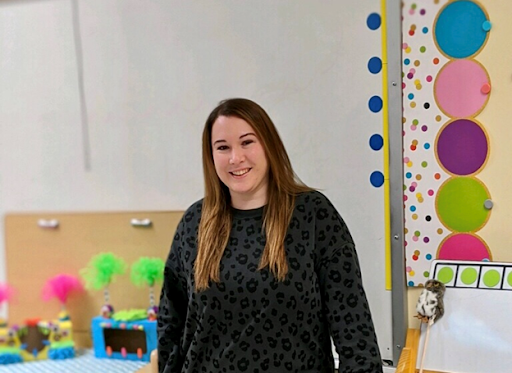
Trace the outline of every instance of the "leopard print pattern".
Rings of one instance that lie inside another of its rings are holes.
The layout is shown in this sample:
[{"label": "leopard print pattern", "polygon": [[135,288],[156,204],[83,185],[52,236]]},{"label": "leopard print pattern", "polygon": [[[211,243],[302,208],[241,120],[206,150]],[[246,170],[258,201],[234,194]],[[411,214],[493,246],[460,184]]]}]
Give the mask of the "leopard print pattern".
[{"label": "leopard print pattern", "polygon": [[186,211],[177,229],[166,265],[158,318],[159,371],[163,373],[236,372],[278,372],[334,373],[331,336],[340,358],[339,373],[382,373],[382,363],[370,311],[363,287],[358,259],[350,233],[342,218],[327,198],[319,192],[310,192],[299,195],[285,242],[289,273],[284,281],[278,282],[267,268],[258,271],[258,266],[265,244],[265,235],[262,229],[263,208],[245,211],[235,210],[231,234],[220,265],[220,282],[211,284],[209,289],[198,293],[194,291],[193,267],[196,255],[196,238],[202,204],[199,200]]}]

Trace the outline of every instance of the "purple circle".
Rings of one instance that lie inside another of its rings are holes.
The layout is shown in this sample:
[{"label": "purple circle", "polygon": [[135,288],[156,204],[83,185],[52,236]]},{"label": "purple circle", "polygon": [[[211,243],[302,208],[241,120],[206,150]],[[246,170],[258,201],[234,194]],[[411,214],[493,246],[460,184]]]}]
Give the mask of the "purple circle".
[{"label": "purple circle", "polygon": [[488,141],[485,133],[478,123],[468,119],[458,119],[447,124],[439,133],[436,143],[436,151],[440,164],[450,173],[457,175],[469,175],[477,172],[482,167],[486,160],[488,155]]}]

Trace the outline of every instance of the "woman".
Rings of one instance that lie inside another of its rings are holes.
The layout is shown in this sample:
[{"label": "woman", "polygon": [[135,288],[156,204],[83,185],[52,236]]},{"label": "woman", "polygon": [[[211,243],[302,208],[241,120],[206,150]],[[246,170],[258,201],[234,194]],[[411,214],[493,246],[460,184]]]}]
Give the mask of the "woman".
[{"label": "woman", "polygon": [[331,336],[340,357],[339,372],[382,372],[380,355],[353,242],[347,227],[337,211],[325,196],[301,183],[294,173],[284,146],[271,119],[259,105],[247,99],[229,99],[220,103],[207,118],[203,133],[203,164],[206,195],[187,210],[178,226],[166,265],[158,318],[159,371],[167,373],[190,372],[296,372],[326,373],[334,371],[331,343]]}]

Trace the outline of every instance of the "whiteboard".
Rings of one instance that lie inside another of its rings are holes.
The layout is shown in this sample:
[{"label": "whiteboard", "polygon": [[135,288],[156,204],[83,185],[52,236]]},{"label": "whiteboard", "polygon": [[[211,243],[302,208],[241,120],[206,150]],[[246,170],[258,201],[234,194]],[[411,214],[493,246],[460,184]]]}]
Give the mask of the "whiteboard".
[{"label": "whiteboard", "polygon": [[385,270],[384,189],[370,185],[370,174],[383,169],[384,154],[369,147],[370,136],[383,132],[383,112],[371,112],[368,106],[369,98],[383,95],[382,75],[368,72],[368,59],[382,54],[382,30],[371,30],[367,24],[368,15],[380,12],[381,0],[339,1],[306,1],[284,0],[237,1],[100,0],[72,1],[5,1],[0,6],[2,64],[0,112],[1,139],[0,160],[2,197],[0,211],[82,211],[183,210],[203,195],[200,134],[206,117],[221,99],[232,97],[248,97],[262,105],[274,121],[288,150],[294,169],[304,182],[323,191],[332,201],[346,221],[355,240],[383,359],[392,359],[392,315],[391,292],[385,290]]},{"label": "whiteboard", "polygon": [[[447,287],[444,297],[445,315],[431,327],[423,364],[424,369],[435,371],[450,372],[481,373],[485,372],[502,373],[510,372],[512,363],[512,327],[508,321],[512,302],[512,263],[435,260],[431,266],[431,272],[434,278],[445,281]],[[420,367],[427,329],[426,324],[422,324],[417,367]]]}]

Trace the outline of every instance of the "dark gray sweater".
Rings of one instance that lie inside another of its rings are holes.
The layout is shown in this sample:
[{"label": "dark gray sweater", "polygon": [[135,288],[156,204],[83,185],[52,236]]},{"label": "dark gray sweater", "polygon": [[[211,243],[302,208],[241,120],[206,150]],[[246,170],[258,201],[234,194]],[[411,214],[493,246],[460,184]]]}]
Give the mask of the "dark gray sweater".
[{"label": "dark gray sweater", "polygon": [[208,290],[198,293],[194,292],[193,266],[196,256],[197,229],[201,215],[202,201],[198,201],[187,210],[178,226],[166,265],[158,318],[159,371],[163,373],[230,372],[291,372],[330,373],[334,371],[331,344],[331,336],[340,358],[339,373],[350,372],[373,373],[382,372],[381,360],[369,307],[362,284],[360,269],[352,238],[346,225],[329,200],[319,192],[310,192],[299,195],[285,242],[289,271],[285,281],[278,282],[267,269],[257,270],[265,243],[262,225],[263,208],[252,210],[233,210],[233,224],[230,238],[220,265],[220,283],[212,283]]}]

